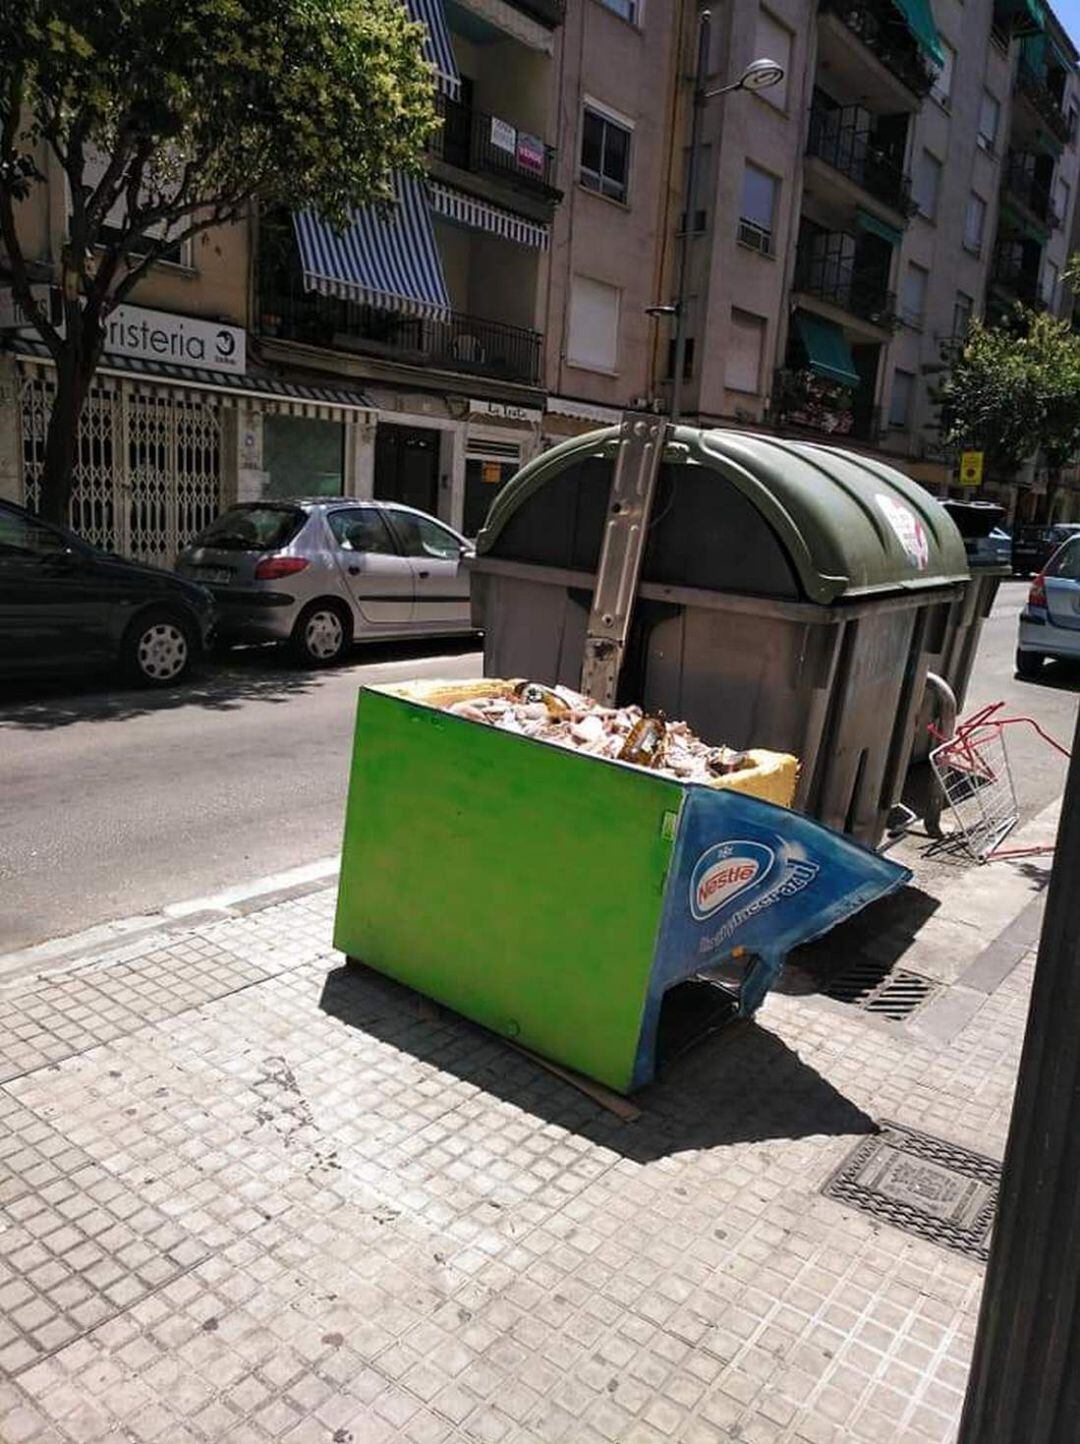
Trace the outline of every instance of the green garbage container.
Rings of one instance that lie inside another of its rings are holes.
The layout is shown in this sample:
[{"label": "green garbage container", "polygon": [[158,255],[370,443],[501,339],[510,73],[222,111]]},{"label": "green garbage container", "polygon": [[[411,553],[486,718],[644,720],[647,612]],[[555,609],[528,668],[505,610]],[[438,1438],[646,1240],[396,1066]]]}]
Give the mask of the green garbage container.
[{"label": "green garbage container", "polygon": [[[880,462],[841,449],[758,434],[683,426],[670,427],[656,489],[618,698],[683,719],[708,740],[794,753],[802,768],[796,806],[834,828],[875,846],[904,784],[930,655],[940,651],[948,614],[970,579],[961,535],[939,503],[909,478]],[[621,431],[610,428],[565,443],[530,462],[504,489],[492,507],[470,566],[475,624],[485,632],[485,672],[577,686]]]}]

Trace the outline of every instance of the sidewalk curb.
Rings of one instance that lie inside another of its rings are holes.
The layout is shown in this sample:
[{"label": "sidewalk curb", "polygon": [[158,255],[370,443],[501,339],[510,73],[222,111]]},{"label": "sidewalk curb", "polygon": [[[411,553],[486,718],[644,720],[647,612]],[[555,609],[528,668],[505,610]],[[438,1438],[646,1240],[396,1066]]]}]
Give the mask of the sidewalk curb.
[{"label": "sidewalk curb", "polygon": [[167,935],[201,924],[248,916],[266,908],[331,887],[336,880],[341,855],[332,855],[300,867],[273,874],[215,894],[168,905],[158,913],[131,916],[0,956],[0,985],[29,974],[58,971],[77,963],[84,963],[119,947],[159,934]]}]

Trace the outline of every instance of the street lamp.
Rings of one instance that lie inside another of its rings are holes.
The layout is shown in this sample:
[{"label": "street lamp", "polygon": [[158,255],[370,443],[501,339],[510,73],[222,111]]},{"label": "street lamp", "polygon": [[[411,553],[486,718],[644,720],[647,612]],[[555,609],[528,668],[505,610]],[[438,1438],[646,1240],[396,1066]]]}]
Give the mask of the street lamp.
[{"label": "street lamp", "polygon": [[758,58],[749,64],[735,82],[710,90],[705,89],[711,36],[711,12],[706,9],[699,12],[697,62],[694,86],[691,141],[688,159],[683,224],[679,250],[676,298],[674,303],[646,308],[649,314],[675,316],[674,370],[670,410],[671,421],[678,421],[681,409],[681,394],[686,351],[685,306],[690,234],[695,208],[702,113],[706,101],[717,96],[741,90],[757,91],[776,85],[784,78],[784,66],[768,58]]}]

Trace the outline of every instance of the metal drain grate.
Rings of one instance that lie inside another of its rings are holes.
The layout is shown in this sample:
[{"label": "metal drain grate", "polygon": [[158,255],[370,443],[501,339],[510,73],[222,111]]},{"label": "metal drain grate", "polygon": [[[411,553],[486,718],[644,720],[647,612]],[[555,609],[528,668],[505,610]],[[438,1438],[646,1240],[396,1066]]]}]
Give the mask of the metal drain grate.
[{"label": "metal drain grate", "polygon": [[862,1141],[822,1189],[823,1194],[871,1214],[904,1231],[986,1262],[1001,1179],[1001,1163],[932,1136],[891,1123],[883,1123],[879,1133]]},{"label": "metal drain grate", "polygon": [[904,970],[889,971],[874,962],[860,961],[838,976],[825,981],[822,990],[826,996],[861,1008],[865,1011],[896,1020],[908,1018],[938,992],[938,985],[931,980]]}]

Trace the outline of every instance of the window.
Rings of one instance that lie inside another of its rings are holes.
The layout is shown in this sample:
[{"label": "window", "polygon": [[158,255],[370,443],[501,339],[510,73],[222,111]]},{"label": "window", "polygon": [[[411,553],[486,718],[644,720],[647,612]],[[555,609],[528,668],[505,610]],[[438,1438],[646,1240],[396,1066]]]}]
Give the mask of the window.
[{"label": "window", "polygon": [[898,429],[906,429],[910,423],[910,415],[915,382],[915,374],[897,368],[893,375],[893,383],[889,411],[889,426]]},{"label": "window", "polygon": [[587,104],[583,112],[580,177],[581,185],[621,202],[626,202],[628,193],[630,143],[633,126],[627,121],[622,121]]},{"label": "window", "polygon": [[724,384],[728,389],[753,394],[759,393],[766,332],[766,319],[732,308],[725,364]]},{"label": "window", "polygon": [[582,276],[573,276],[571,286],[567,351],[568,363],[590,369],[611,372],[616,371],[618,326],[621,294],[619,288]]},{"label": "window", "polygon": [[1048,307],[1053,309],[1056,303],[1059,278],[1059,266],[1051,261],[1046,260],[1043,281],[1043,299]]},{"label": "window", "polygon": [[765,10],[759,8],[753,53],[755,57],[773,59],[784,68],[784,78],[776,85],[765,89],[760,92],[762,98],[781,111],[787,110],[788,78],[791,72],[792,32],[776,20]]},{"label": "window", "polygon": [[921,328],[924,320],[927,284],[929,272],[924,268],[910,262],[904,277],[901,308],[902,318],[906,324],[915,328]]},{"label": "window", "polygon": [[444,560],[459,560],[462,554],[462,545],[457,536],[433,520],[414,513],[394,510],[390,514],[394,531],[400,540],[404,553],[408,556]]},{"label": "window", "polygon": [[364,507],[335,511],[327,518],[330,529],[344,550],[360,553],[397,555],[397,549],[383,516],[375,507]]},{"label": "window", "polygon": [[1070,187],[1067,181],[1060,178],[1056,183],[1055,190],[1055,208],[1064,227],[1069,228],[1069,212],[1071,197]]},{"label": "window", "polygon": [[978,145],[991,154],[995,148],[1000,117],[1000,103],[988,90],[984,90],[981,104],[978,135]]},{"label": "window", "polygon": [[974,308],[974,299],[966,293],[958,291],[955,299],[954,306],[952,333],[954,337],[961,337],[965,335],[972,319]]},{"label": "window", "polygon": [[62,534],[31,517],[0,510],[0,558],[40,558],[57,555],[69,549],[70,544]]},{"label": "window", "polygon": [[1045,575],[1080,581],[1080,537],[1071,541],[1057,551],[1043,569]]},{"label": "window", "polygon": [[773,228],[779,184],[776,178],[747,161],[744,172],[738,240],[766,254],[770,254],[773,249]]},{"label": "window", "polygon": [[937,211],[942,165],[930,151],[923,149],[916,164],[913,182],[913,195],[921,215],[929,219],[935,219]]},{"label": "window", "polygon": [[307,514],[297,507],[285,506],[239,505],[230,509],[217,518],[196,537],[193,544],[225,550],[272,551],[289,544],[307,520]]},{"label": "window", "polygon": [[[110,157],[92,145],[87,147],[84,161],[83,176],[84,187],[91,192],[97,187],[107,170]],[[108,211],[101,227],[101,240],[106,244],[121,233],[125,228],[128,216],[127,199],[122,195]],[[159,260],[172,264],[186,264],[189,258],[188,244],[177,242],[168,248]],[[167,236],[169,229],[163,222],[146,226],[145,235],[148,241],[160,240]],[[137,245],[132,251],[133,255],[143,254]],[[147,199],[144,193],[140,201]]]},{"label": "window", "polygon": [[932,86],[931,94],[944,108],[948,109],[950,100],[956,52],[943,38],[939,37],[944,58],[944,62],[937,74]]},{"label": "window", "polygon": [[984,234],[987,208],[986,202],[973,191],[969,196],[965,219],[963,243],[966,249],[978,256],[981,252]]},{"label": "window", "polygon": [[607,8],[636,26],[639,22],[641,7],[640,0],[601,0],[602,4]]}]

